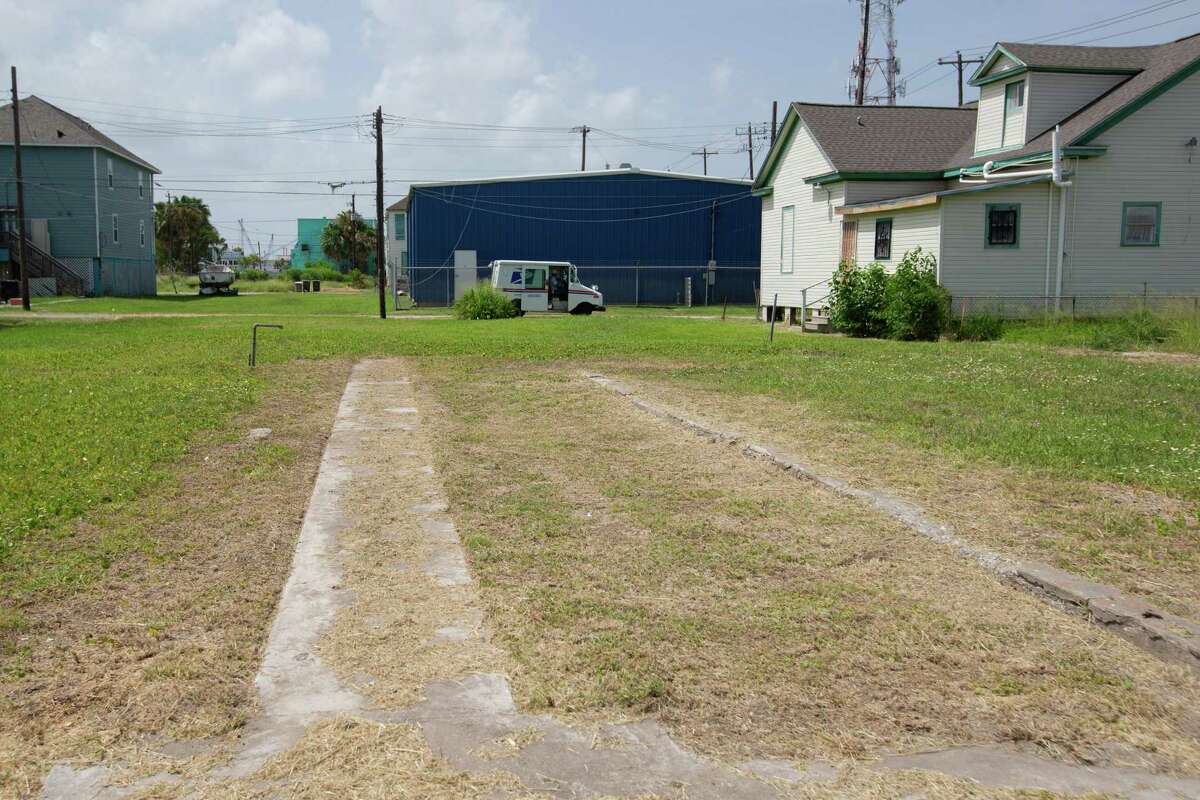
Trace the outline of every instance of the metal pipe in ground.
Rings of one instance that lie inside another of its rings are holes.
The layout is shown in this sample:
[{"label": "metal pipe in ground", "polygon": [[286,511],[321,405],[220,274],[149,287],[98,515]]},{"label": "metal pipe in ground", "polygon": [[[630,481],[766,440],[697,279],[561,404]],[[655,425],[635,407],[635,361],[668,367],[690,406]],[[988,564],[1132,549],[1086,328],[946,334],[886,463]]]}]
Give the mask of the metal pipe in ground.
[{"label": "metal pipe in ground", "polygon": [[252,326],[252,345],[249,357],[248,363],[250,367],[256,367],[256,362],[257,333],[259,328],[266,328],[283,329],[284,326],[280,324],[269,324],[257,323]]},{"label": "metal pipe in ground", "polygon": [[775,322],[777,314],[777,309],[778,293],[775,293],[773,299],[771,310],[769,341],[773,341],[773,335],[775,326]]}]

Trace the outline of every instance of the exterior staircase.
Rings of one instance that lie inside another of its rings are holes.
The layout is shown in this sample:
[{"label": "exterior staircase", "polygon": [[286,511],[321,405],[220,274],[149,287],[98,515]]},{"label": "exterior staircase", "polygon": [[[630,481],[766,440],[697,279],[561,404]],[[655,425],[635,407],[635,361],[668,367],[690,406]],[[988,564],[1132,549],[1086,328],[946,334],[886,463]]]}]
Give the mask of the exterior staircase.
[{"label": "exterior staircase", "polygon": [[828,308],[821,308],[819,309],[809,309],[807,318],[803,320],[803,330],[806,332],[823,333],[830,333],[832,330]]},{"label": "exterior staircase", "polygon": [[[60,295],[85,296],[87,292],[87,282],[82,275],[36,245],[30,239],[24,238],[24,252],[28,267],[28,278],[51,278],[55,280],[56,293]],[[15,263],[19,261],[18,242],[18,233],[0,230],[0,247],[8,248],[10,260]]]}]

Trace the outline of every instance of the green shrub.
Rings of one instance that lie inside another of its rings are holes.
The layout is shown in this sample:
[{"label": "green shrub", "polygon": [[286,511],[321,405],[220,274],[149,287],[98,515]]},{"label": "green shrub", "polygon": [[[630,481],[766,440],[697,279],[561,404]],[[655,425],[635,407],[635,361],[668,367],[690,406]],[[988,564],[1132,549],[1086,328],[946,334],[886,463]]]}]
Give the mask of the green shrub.
[{"label": "green shrub", "polygon": [[357,289],[363,289],[367,288],[370,277],[358,269],[353,269],[346,276],[352,286]]},{"label": "green shrub", "polygon": [[879,263],[873,263],[864,269],[851,262],[842,262],[831,281],[830,302],[830,321],[835,328],[855,337],[880,337],[886,332],[886,320],[884,314],[885,289],[890,278]]},{"label": "green shrub", "polygon": [[1172,334],[1172,329],[1165,321],[1148,310],[1142,309],[1126,316],[1107,321],[1094,327],[1089,337],[1088,346],[1096,349],[1111,350],[1121,350],[1132,349],[1162,342]]},{"label": "green shrub", "polygon": [[888,338],[902,340],[937,340],[945,329],[949,318],[950,297],[948,292],[938,284],[936,274],[936,258],[919,247],[906,253],[894,273],[886,282],[883,305]]},{"label": "green shrub", "polygon": [[457,318],[470,320],[499,319],[517,316],[517,308],[513,301],[503,292],[485,283],[481,284],[467,291],[454,305]]},{"label": "green shrub", "polygon": [[301,280],[318,280],[324,282],[339,282],[347,280],[347,276],[331,266],[323,266],[313,265],[303,270]]},{"label": "green shrub", "polygon": [[271,276],[264,269],[250,268],[245,268],[237,271],[237,279],[247,281],[261,281],[268,280]]},{"label": "green shrub", "polygon": [[288,280],[292,282],[303,280],[303,270],[299,268],[288,268],[284,274]]},{"label": "green shrub", "polygon": [[1003,320],[999,316],[988,314],[975,314],[964,318],[956,324],[955,338],[964,341],[991,341],[1000,339],[1003,333]]}]

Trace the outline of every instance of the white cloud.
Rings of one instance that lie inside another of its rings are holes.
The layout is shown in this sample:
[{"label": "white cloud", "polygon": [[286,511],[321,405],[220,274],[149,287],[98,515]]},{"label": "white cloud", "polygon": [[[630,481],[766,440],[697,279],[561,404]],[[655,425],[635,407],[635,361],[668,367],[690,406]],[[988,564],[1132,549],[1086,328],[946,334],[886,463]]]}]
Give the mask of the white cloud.
[{"label": "white cloud", "polygon": [[728,60],[722,60],[713,65],[710,71],[710,84],[714,93],[718,95],[724,95],[728,93],[730,89],[734,72],[732,65]]},{"label": "white cloud", "polygon": [[207,60],[207,67],[214,71],[230,71],[249,81],[251,97],[260,102],[273,102],[300,97],[319,95],[323,90],[323,65],[331,49],[328,34],[318,26],[296,20],[281,9],[275,7],[253,13],[239,21],[237,35],[233,42],[219,46]]}]

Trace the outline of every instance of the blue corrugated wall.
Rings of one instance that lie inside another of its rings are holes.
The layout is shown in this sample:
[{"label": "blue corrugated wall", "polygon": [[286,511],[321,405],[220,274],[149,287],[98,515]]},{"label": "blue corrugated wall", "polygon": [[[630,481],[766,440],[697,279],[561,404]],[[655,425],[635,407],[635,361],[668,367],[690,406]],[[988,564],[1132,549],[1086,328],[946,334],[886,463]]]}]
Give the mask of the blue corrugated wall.
[{"label": "blue corrugated wall", "polygon": [[600,286],[609,304],[674,304],[682,301],[686,277],[692,277],[694,305],[706,301],[705,270],[710,257],[717,262],[715,281],[706,294],[710,302],[753,303],[759,264],[761,206],[746,183],[731,183],[680,176],[661,176],[634,172],[413,188],[409,220],[409,265],[413,298],[421,305],[445,305],[453,295],[454,250],[476,250],[479,279],[488,277],[487,263],[498,259],[563,260],[578,265],[583,282]]}]

